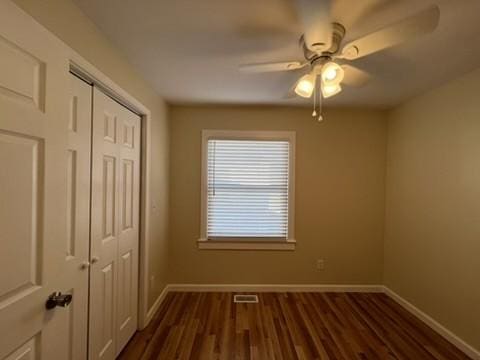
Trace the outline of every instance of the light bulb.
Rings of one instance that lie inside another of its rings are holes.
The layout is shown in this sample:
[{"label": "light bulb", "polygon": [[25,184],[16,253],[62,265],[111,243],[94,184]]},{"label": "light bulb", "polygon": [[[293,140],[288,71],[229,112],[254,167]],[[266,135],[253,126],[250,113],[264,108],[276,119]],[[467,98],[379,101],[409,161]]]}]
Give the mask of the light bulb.
[{"label": "light bulb", "polygon": [[334,80],[337,76],[337,70],[335,68],[331,67],[324,72],[324,79],[328,81],[330,81]]},{"label": "light bulb", "polygon": [[322,82],[326,85],[336,85],[340,84],[344,77],[344,72],[343,68],[339,65],[333,62],[329,62],[325,64],[324,64],[321,70],[321,76]]},{"label": "light bulb", "polygon": [[307,74],[302,77],[298,82],[295,88],[295,93],[301,97],[310,98],[313,92],[315,84],[315,76],[312,74]]},{"label": "light bulb", "polygon": [[342,91],[342,89],[340,85],[323,85],[321,89],[323,97],[326,98],[332,97]]}]

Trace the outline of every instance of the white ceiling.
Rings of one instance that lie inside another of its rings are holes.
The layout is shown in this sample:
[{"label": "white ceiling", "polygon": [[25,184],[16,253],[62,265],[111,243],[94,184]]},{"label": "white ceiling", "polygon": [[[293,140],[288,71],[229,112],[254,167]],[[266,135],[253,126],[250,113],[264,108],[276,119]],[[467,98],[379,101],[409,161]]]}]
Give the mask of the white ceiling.
[{"label": "white ceiling", "polygon": [[[244,63],[291,60],[304,60],[297,43],[302,31],[292,0],[75,0],[82,10],[93,20],[103,33],[121,49],[129,60],[165,99],[172,103],[310,104],[305,99],[285,99],[285,95],[299,76],[298,71],[252,75],[238,72],[238,65]],[[412,97],[480,66],[480,0],[334,0],[332,20],[344,24],[347,30],[346,41],[354,39],[411,14],[433,3],[440,5],[440,25],[434,33],[354,62],[356,66],[372,74],[374,78],[363,88],[345,88],[342,93],[328,100],[328,105],[392,107]]]}]

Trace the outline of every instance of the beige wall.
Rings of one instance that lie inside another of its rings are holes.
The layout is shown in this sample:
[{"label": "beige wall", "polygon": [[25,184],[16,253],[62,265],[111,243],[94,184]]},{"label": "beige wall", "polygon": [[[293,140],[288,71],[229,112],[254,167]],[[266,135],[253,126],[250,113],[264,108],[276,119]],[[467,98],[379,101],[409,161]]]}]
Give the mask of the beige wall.
[{"label": "beige wall", "polygon": [[[170,283],[277,283],[286,284],[291,283],[380,284],[382,280],[385,154],[386,150],[386,124],[383,112],[359,110],[332,110],[325,114],[326,121],[319,123],[311,117],[309,109],[269,107],[181,107],[173,106],[170,111],[171,121],[171,220]],[[245,251],[197,250],[196,241],[199,237],[200,219],[201,129],[294,130],[297,136],[296,159],[296,229],[297,251]],[[315,261],[320,258],[325,259],[325,271],[316,270]]]},{"label": "beige wall", "polygon": [[[384,283],[480,350],[480,220],[480,70],[412,100],[388,115],[388,151],[385,243],[383,242],[384,212],[386,126],[385,113],[371,110],[331,110],[326,113],[326,121],[320,124],[313,120],[306,109],[259,107],[173,107],[171,114],[171,206],[168,208],[169,148],[169,130],[166,105],[123,57],[70,0],[14,0],[17,4],[151,110],[152,114],[151,235],[150,275],[154,277],[149,297],[150,306],[168,281],[174,283],[298,283],[375,284]],[[227,251],[197,250],[196,241],[199,235],[200,203],[200,133],[203,128],[221,129],[295,130],[297,134],[296,252],[257,251]],[[326,259],[326,271],[316,271],[315,259]],[[168,217],[170,209],[171,241],[168,255]],[[167,256],[171,259],[167,278]]]},{"label": "beige wall", "polygon": [[388,131],[389,137],[387,184],[385,254],[385,284],[475,347],[480,350],[480,69],[426,94],[413,99],[390,114]]},{"label": "beige wall", "polygon": [[151,219],[152,224],[150,242],[150,273],[154,278],[149,294],[149,306],[153,303],[165,285],[167,280],[168,222],[168,152],[169,148],[168,133],[167,109],[165,104],[149,85],[134,71],[132,67],[98,30],[90,20],[69,0],[14,0],[17,4],[33,17],[115,82],[150,109],[152,116],[152,131],[151,136],[152,150],[151,154],[152,172],[150,181],[152,206]]}]

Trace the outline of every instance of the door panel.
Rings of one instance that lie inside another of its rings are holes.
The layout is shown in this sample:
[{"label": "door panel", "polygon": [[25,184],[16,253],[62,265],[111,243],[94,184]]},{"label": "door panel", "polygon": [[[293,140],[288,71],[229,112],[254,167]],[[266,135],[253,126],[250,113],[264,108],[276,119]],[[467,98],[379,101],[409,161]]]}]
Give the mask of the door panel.
[{"label": "door panel", "polygon": [[139,117],[124,108],[123,116],[119,117],[119,133],[123,134],[119,146],[121,166],[120,181],[120,217],[121,221],[119,235],[119,265],[122,275],[119,279],[119,292],[117,316],[119,320],[117,327],[118,337],[117,354],[124,347],[137,328],[138,290],[138,266],[139,234],[139,205],[140,183],[140,143],[141,123]]},{"label": "door panel", "polygon": [[73,326],[68,342],[71,359],[83,360],[87,357],[88,300],[89,248],[90,226],[90,167],[92,107],[92,86],[86,83],[70,73],[70,81],[68,131],[68,139],[66,155],[67,159],[67,205],[66,220],[67,226],[65,240],[65,260],[70,265],[67,269],[71,272],[67,275],[76,286],[73,290],[75,299],[70,308],[70,320]]},{"label": "door panel", "polygon": [[134,186],[134,162],[130,160],[123,160],[122,172],[121,176],[123,181],[122,194],[122,214],[121,212],[122,220],[122,230],[124,231],[132,228],[133,224],[133,206],[135,189]]},{"label": "door panel", "polygon": [[117,285],[118,217],[118,176],[116,138],[117,115],[116,103],[110,104],[110,99],[94,87],[94,103],[92,135],[92,207],[91,230],[91,256],[92,260],[90,290],[90,332],[89,349],[90,359],[114,359],[116,354],[115,317],[116,311]]},{"label": "door panel", "polygon": [[[77,306],[85,314],[81,299],[87,299],[88,272],[79,270],[80,261],[87,259],[88,247],[88,231],[82,235],[76,219],[82,217],[67,210],[80,202],[79,189],[82,159],[68,150],[79,150],[69,147],[67,135],[70,119],[69,73],[68,48],[9,0],[0,1],[0,230],[0,359],[68,359],[73,352],[81,354],[81,347],[76,347],[73,341],[75,332],[82,333],[86,331],[85,325],[75,320]],[[55,291],[70,292],[75,296],[70,307],[46,310],[45,303],[49,295]]]},{"label": "door panel", "polygon": [[100,347],[99,358],[103,358],[105,354],[112,354],[114,346],[114,319],[115,315],[114,296],[114,263],[110,263],[102,269],[102,317],[101,319],[102,329],[99,340]]},{"label": "door panel", "polygon": [[39,215],[38,206],[39,178],[39,169],[43,168],[43,154],[40,139],[26,137],[20,134],[0,132],[0,162],[1,166],[0,179],[2,186],[2,201],[5,206],[2,212],[2,231],[6,240],[15,238],[15,241],[6,241],[2,246],[2,257],[3,261],[0,267],[5,271],[0,271],[0,299],[7,301],[19,294],[34,290],[39,284],[40,277],[39,250],[41,235],[38,230]]},{"label": "door panel", "polygon": [[103,201],[102,224],[103,232],[102,243],[115,239],[115,226],[116,194],[116,158],[113,156],[103,156],[103,178],[102,184]]},{"label": "door panel", "polygon": [[0,36],[0,68],[10,70],[0,72],[0,92],[5,96],[17,101],[36,107],[43,111],[44,97],[44,86],[45,64],[23,48],[15,44],[4,37]]},{"label": "door panel", "polygon": [[119,290],[121,291],[118,299],[119,301],[118,313],[119,327],[120,331],[124,329],[128,324],[131,318],[131,314],[130,307],[134,289],[132,287],[132,275],[133,271],[132,256],[131,250],[120,256],[119,273]]},{"label": "door panel", "polygon": [[90,336],[89,351],[91,359],[114,359],[137,329],[138,277],[139,192],[140,130],[140,118],[94,87],[92,178],[91,257],[95,262],[91,269],[90,315]]},{"label": "door panel", "polygon": [[23,344],[11,354],[4,359],[6,360],[34,360],[39,358],[37,348],[38,350],[39,337],[35,336],[27,341],[27,342]]}]

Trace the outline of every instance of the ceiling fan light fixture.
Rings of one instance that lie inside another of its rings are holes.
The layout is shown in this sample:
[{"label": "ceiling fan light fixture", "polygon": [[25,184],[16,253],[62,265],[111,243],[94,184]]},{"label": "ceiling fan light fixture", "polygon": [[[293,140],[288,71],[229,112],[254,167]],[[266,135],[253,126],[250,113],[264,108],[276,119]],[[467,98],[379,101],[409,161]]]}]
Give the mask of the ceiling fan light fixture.
[{"label": "ceiling fan light fixture", "polygon": [[310,98],[313,92],[315,85],[315,77],[312,73],[305,75],[301,78],[300,79],[297,84],[294,91],[298,95],[305,98]]},{"label": "ceiling fan light fixture", "polygon": [[328,63],[324,64],[321,70],[321,76],[322,82],[326,85],[336,85],[340,84],[344,77],[344,71],[342,67],[336,63],[334,62],[326,62]]},{"label": "ceiling fan light fixture", "polygon": [[340,85],[338,84],[334,85],[323,85],[321,89],[322,94],[323,98],[328,98],[333,96],[337,94],[342,91],[342,89]]}]

